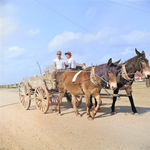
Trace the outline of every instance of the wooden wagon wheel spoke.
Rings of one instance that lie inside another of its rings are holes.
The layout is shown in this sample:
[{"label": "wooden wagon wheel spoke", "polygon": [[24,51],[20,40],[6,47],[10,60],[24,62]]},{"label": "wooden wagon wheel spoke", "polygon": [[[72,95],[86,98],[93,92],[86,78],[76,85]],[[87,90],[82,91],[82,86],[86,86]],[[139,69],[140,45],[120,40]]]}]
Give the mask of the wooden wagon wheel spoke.
[{"label": "wooden wagon wheel spoke", "polygon": [[42,93],[41,89],[37,89],[36,93],[38,98],[42,98],[42,96],[41,91]]},{"label": "wooden wagon wheel spoke", "polygon": [[42,111],[44,111],[47,107],[47,102],[46,101],[42,101],[41,106]]},{"label": "wooden wagon wheel spoke", "polygon": [[26,86],[24,82],[21,82],[19,85],[19,93],[20,101],[23,107],[27,110],[28,110],[31,104],[31,94],[30,89],[27,85]]},{"label": "wooden wagon wheel spoke", "polygon": [[44,87],[40,87],[40,86],[36,88],[35,91],[35,100],[37,109],[39,109],[42,113],[46,113],[48,111],[49,107],[49,94],[46,88]]},{"label": "wooden wagon wheel spoke", "polygon": [[42,110],[43,112],[46,108],[48,106],[44,103],[42,103]]},{"label": "wooden wagon wheel spoke", "polygon": [[41,106],[42,101],[38,100],[36,104],[37,104],[38,107],[42,107]]},{"label": "wooden wagon wheel spoke", "polygon": [[20,100],[22,104],[23,101],[25,96],[23,94],[21,97],[20,95]]}]

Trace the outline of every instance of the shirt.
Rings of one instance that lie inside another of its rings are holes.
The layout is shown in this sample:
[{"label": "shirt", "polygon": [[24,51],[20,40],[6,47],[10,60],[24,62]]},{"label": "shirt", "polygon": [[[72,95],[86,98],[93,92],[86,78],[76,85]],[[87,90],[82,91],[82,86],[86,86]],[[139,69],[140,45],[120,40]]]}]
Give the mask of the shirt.
[{"label": "shirt", "polygon": [[74,59],[73,58],[69,58],[68,60],[68,64],[69,63],[71,68],[75,69],[76,67],[76,63]]},{"label": "shirt", "polygon": [[53,60],[54,63],[55,61],[57,69],[64,69],[64,65],[65,61],[61,58],[60,60],[57,58]]}]

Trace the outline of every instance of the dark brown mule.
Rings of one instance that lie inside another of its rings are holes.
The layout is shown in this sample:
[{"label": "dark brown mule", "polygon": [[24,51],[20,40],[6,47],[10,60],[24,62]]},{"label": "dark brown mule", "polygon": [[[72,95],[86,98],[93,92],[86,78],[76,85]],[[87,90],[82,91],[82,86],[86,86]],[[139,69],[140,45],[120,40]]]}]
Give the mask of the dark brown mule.
[{"label": "dark brown mule", "polygon": [[[72,80],[77,71],[67,72],[63,73],[60,77],[59,82],[59,90],[60,96],[59,94],[58,110],[58,114],[61,114],[60,105],[62,101],[62,99],[65,93],[68,92],[72,95],[72,102],[75,112],[76,115],[80,115],[77,108],[76,99],[77,98],[80,96],[84,96],[84,94],[86,98],[87,114],[89,120],[92,120],[96,114],[101,103],[100,92],[102,88],[102,84],[106,84],[108,82],[110,86],[110,89],[114,89],[113,90],[117,88],[116,74],[117,72],[116,66],[118,65],[119,61],[113,64],[112,61],[112,59],[109,59],[108,63],[94,67],[93,68],[91,72],[81,72],[78,77],[76,83],[72,83]],[[95,97],[97,101],[97,107],[90,113],[90,97],[91,95]],[[93,69],[95,69],[95,74],[93,77]]]},{"label": "dark brown mule", "polygon": [[[135,108],[134,101],[132,96],[132,92],[131,87],[134,80],[134,76],[136,72],[137,71],[141,72],[145,78],[149,77],[150,75],[150,67],[148,61],[145,56],[145,52],[143,50],[142,53],[138,52],[136,48],[135,50],[137,56],[134,57],[125,62],[124,65],[118,65],[117,69],[119,73],[118,72],[117,83],[117,89],[114,90],[114,94],[118,94],[120,88],[126,89],[125,90],[128,95],[129,95],[128,97],[130,101],[133,113],[137,113],[136,106]],[[111,108],[111,114],[115,114],[115,104],[117,97],[113,97],[113,102]]]}]

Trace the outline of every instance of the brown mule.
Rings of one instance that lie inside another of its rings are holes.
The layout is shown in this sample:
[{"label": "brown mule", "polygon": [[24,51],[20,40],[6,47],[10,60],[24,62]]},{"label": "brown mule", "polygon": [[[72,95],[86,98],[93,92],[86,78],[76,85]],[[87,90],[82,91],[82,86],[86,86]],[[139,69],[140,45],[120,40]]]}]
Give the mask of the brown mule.
[{"label": "brown mule", "polygon": [[[72,95],[72,102],[75,112],[76,115],[80,115],[78,111],[76,102],[76,98],[80,96],[85,96],[86,100],[87,111],[87,115],[89,120],[93,120],[96,114],[101,103],[100,92],[103,87],[102,86],[109,83],[111,89],[113,90],[117,88],[117,84],[116,77],[117,70],[116,68],[118,64],[120,61],[115,62],[117,63],[112,63],[112,59],[109,59],[108,63],[106,64],[100,65],[92,68],[93,71],[89,72],[90,71],[84,71],[80,73],[77,79],[77,82],[73,83],[72,84],[72,80],[77,71],[71,71],[63,73],[60,77],[59,82],[59,90],[60,96],[59,94],[58,110],[58,114],[61,114],[60,105],[62,101],[62,99],[65,93],[68,92]],[[90,96],[94,96],[96,98],[97,102],[97,107],[90,113]]]}]

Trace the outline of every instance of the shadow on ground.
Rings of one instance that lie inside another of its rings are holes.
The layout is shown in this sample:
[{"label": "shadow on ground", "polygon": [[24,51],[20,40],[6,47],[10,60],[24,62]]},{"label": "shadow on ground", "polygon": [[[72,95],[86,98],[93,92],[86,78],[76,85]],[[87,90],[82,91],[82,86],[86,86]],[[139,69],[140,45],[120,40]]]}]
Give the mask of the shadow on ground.
[{"label": "shadow on ground", "polygon": [[[110,109],[111,103],[103,103],[100,108],[100,110],[98,110],[97,115],[96,114],[95,118],[100,118],[105,117],[112,116],[111,113],[111,107]],[[65,101],[67,102],[62,102],[61,105],[61,111],[62,115],[66,115],[72,113],[74,113],[74,110],[72,106],[69,102]],[[117,114],[121,113],[128,114],[132,114],[131,106],[116,106],[115,109]],[[80,114],[83,116],[84,115],[86,115],[86,103],[84,102],[82,102],[78,109]],[[146,107],[136,107],[137,110],[140,115],[144,114],[148,112],[150,112],[150,108]],[[58,112],[57,111],[57,105],[53,105],[55,106],[50,106],[48,111],[47,114],[54,113]],[[36,108],[36,106],[34,105],[32,105],[29,110],[35,110]],[[70,109],[71,109],[73,110],[71,111],[66,111]]]}]

